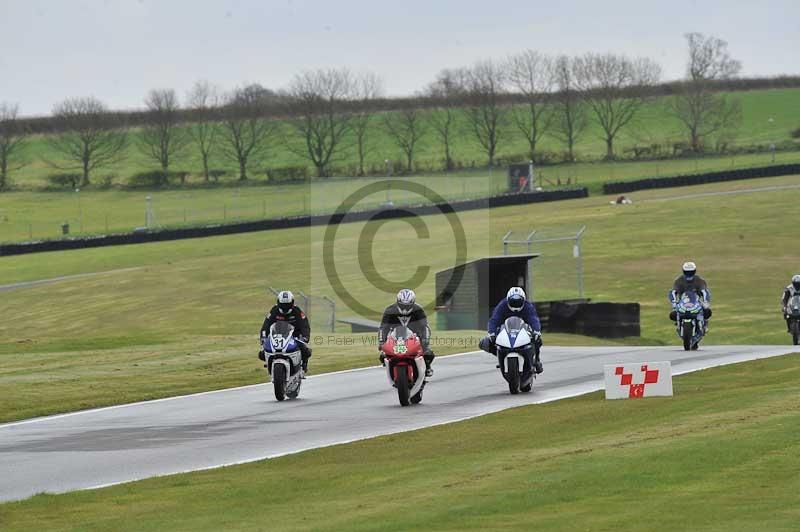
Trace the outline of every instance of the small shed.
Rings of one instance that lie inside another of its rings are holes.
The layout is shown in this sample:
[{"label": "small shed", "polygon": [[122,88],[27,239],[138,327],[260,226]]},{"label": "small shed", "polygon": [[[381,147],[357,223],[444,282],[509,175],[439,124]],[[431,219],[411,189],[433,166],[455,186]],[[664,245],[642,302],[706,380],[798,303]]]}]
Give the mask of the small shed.
[{"label": "small shed", "polygon": [[441,330],[468,329],[484,329],[494,307],[506,294],[511,286],[522,286],[527,294],[531,292],[532,275],[531,260],[540,255],[535,253],[486,257],[438,272],[435,277],[436,292],[437,328]]}]

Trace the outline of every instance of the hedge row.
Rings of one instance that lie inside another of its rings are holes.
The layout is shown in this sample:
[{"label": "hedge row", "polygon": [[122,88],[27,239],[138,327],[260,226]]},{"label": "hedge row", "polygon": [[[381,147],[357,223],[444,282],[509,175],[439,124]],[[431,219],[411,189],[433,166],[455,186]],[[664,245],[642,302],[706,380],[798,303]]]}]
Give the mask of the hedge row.
[{"label": "hedge row", "polygon": [[111,246],[235,234],[251,232],[354,222],[378,218],[399,218],[409,216],[463,211],[513,205],[562,200],[588,197],[588,191],[585,187],[552,191],[546,191],[515,194],[507,194],[470,200],[455,201],[440,205],[418,205],[384,209],[376,209],[353,212],[343,215],[330,214],[309,216],[288,217],[210,226],[149,231],[88,237],[79,237],[56,240],[16,243],[0,245],[0,256],[6,256],[40,252]]},{"label": "hedge row", "polygon": [[663,188],[686,186],[728,181],[781,176],[785,175],[800,174],[800,164],[787,164],[762,167],[713,172],[702,174],[683,175],[679,176],[649,178],[632,181],[604,183],[603,188],[603,194],[614,194],[625,193],[639,190]]}]

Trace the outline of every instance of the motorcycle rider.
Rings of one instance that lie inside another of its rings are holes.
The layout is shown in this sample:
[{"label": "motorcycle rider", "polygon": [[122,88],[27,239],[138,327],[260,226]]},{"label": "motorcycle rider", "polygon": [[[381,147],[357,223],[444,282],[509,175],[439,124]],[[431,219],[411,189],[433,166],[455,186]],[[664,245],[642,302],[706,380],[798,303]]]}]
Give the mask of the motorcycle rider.
[{"label": "motorcycle rider", "polygon": [[534,304],[526,299],[525,291],[520,287],[512,287],[507,291],[507,296],[497,304],[487,325],[488,333],[479,343],[479,348],[496,356],[495,339],[506,319],[516,316],[522,318],[533,330],[533,337],[535,348],[534,369],[537,374],[543,373],[543,367],[538,353],[542,345],[541,332],[541,325]]},{"label": "motorcycle rider", "polygon": [[416,304],[416,296],[414,291],[410,289],[402,289],[397,293],[396,302],[385,308],[380,324],[378,349],[380,353],[380,360],[383,365],[385,358],[381,349],[391,329],[401,325],[406,326],[419,337],[423,352],[423,356],[426,367],[426,377],[430,377],[434,374],[431,365],[435,355],[430,347],[430,332],[425,311],[420,305]]},{"label": "motorcycle rider", "polygon": [[696,274],[697,268],[695,262],[687,261],[682,265],[682,274],[675,279],[672,289],[669,291],[668,296],[673,308],[669,315],[670,320],[677,321],[677,312],[676,307],[678,303],[678,298],[686,292],[693,291],[701,297],[701,302],[703,306],[704,322],[704,335],[708,330],[708,323],[712,315],[712,311],[710,307],[711,295],[706,281],[700,276]]},{"label": "motorcycle rider", "polygon": [[[285,290],[278,293],[276,304],[270,310],[266,316],[261,329],[260,338],[265,334],[269,334],[270,327],[277,321],[285,321],[294,327],[294,337],[300,350],[302,358],[302,365],[304,372],[308,372],[308,360],[312,354],[311,349],[306,345],[310,338],[310,324],[305,314],[300,307],[296,307],[294,297],[291,291]],[[265,354],[262,348],[258,355],[259,360],[265,361]]]},{"label": "motorcycle rider", "polygon": [[790,327],[790,321],[789,316],[786,311],[786,307],[790,299],[794,296],[800,293],[800,274],[796,274],[791,278],[791,282],[784,290],[782,297],[781,311],[783,314],[787,324],[787,331],[791,332]]}]

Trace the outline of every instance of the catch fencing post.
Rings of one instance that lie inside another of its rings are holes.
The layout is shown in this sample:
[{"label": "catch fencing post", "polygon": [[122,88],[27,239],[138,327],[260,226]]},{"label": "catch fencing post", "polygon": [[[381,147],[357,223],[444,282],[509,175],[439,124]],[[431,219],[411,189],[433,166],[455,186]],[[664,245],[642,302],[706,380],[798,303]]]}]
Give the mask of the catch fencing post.
[{"label": "catch fencing post", "polygon": [[584,289],[583,282],[583,265],[581,245],[581,238],[587,227],[584,224],[576,235],[576,242],[574,252],[577,262],[577,278],[579,298],[583,298],[583,293]]},{"label": "catch fencing post", "polygon": [[336,305],[335,301],[330,298],[326,296],[321,297],[328,302],[331,306],[330,321],[330,332],[335,332],[335,311]]}]

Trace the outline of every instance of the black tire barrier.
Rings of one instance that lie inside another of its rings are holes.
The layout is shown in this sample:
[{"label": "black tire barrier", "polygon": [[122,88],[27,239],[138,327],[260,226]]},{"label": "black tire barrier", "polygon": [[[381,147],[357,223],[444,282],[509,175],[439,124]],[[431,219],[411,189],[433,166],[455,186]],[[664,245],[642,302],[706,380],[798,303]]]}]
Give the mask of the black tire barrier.
[{"label": "black tire barrier", "polygon": [[607,302],[593,303],[567,303],[553,302],[550,307],[550,312],[546,332],[557,332],[577,334],[582,334],[595,337],[608,338],[637,337],[641,335],[640,324],[640,307],[638,303],[611,303]]},{"label": "black tire barrier", "polygon": [[603,188],[603,194],[612,194],[627,193],[639,190],[665,188],[696,185],[719,182],[781,176],[785,175],[800,174],[800,164],[787,164],[753,168],[737,169],[700,174],[684,175],[669,177],[661,177],[642,179],[633,181],[604,183]]},{"label": "black tire barrier", "polygon": [[[8,256],[32,253],[145,243],[273,230],[363,221],[367,220],[377,215],[381,218],[399,218],[416,215],[436,214],[441,212],[439,205],[410,205],[387,209],[374,209],[347,213],[346,219],[329,214],[308,216],[288,217],[255,221],[187,228],[155,230],[151,231],[17,243],[0,244],[0,256]],[[454,201],[447,204],[456,212],[463,211],[533,203],[556,201],[589,197],[587,187],[501,195],[469,200]]]}]

